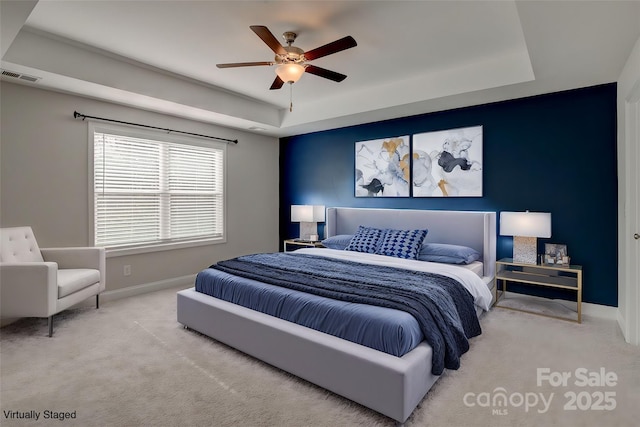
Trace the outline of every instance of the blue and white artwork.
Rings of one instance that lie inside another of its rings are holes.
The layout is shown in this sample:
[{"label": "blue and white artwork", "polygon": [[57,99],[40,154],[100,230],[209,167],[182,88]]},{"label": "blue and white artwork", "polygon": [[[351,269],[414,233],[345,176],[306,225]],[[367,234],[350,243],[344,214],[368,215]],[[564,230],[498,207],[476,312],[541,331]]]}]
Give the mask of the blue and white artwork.
[{"label": "blue and white artwork", "polygon": [[355,147],[355,197],[408,197],[410,188],[409,182],[410,178],[410,156],[409,135],[389,138],[356,142]]},{"label": "blue and white artwork", "polygon": [[413,163],[412,182],[413,197],[481,197],[483,193],[483,126],[470,127],[425,133],[413,135],[413,144],[412,159]]}]

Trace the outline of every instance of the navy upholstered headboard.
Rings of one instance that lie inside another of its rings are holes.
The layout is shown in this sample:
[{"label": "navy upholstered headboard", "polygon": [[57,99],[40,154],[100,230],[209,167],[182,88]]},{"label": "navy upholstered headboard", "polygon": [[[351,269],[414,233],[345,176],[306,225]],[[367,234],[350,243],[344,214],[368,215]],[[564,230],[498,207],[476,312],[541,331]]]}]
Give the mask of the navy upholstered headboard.
[{"label": "navy upholstered headboard", "polygon": [[381,228],[406,229],[420,229],[425,228],[429,230],[424,242],[457,244],[471,247],[481,253],[484,266],[484,276],[494,277],[495,272],[496,250],[496,212],[463,211],[412,210],[404,209],[378,209],[329,207],[326,213],[326,236],[329,237],[340,234],[354,234],[359,225]]}]

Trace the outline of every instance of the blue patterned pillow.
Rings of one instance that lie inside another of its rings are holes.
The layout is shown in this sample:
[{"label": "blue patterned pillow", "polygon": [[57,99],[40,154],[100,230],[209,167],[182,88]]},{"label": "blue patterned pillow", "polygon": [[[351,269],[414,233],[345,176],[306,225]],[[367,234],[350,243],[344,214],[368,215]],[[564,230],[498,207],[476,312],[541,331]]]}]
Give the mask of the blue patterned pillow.
[{"label": "blue patterned pillow", "polygon": [[349,244],[344,250],[368,253],[376,253],[383,230],[371,227],[359,226],[357,231],[349,243]]},{"label": "blue patterned pillow", "polygon": [[423,241],[429,231],[425,229],[421,230],[391,230],[386,230],[381,243],[376,252],[378,254],[408,259],[416,259],[419,252],[422,246]]}]

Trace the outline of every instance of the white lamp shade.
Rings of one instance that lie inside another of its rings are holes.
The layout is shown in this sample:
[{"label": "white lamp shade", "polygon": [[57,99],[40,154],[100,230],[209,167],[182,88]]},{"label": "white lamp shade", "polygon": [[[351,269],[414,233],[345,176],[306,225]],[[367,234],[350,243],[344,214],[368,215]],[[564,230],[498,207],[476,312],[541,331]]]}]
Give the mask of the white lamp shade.
[{"label": "white lamp shade", "polygon": [[325,222],[325,206],[321,205],[291,205],[291,222]]},{"label": "white lamp shade", "polygon": [[509,236],[534,237],[548,238],[551,237],[551,213],[525,212],[500,212],[500,235]]},{"label": "white lamp shade", "polygon": [[323,205],[314,205],[313,208],[313,221],[316,222],[324,222],[325,220],[325,206]]},{"label": "white lamp shade", "polygon": [[283,64],[277,67],[275,71],[278,76],[283,82],[288,83],[293,83],[297,82],[305,71],[305,69],[302,65],[294,63],[288,64]]}]

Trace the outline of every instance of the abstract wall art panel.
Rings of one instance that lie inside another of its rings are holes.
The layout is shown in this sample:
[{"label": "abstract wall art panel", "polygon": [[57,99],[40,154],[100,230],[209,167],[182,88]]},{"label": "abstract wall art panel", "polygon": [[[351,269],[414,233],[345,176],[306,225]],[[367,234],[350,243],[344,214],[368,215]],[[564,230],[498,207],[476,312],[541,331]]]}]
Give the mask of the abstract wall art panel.
[{"label": "abstract wall art panel", "polygon": [[470,127],[424,133],[413,135],[412,158],[413,163],[412,182],[412,192],[414,197],[483,197],[483,130],[482,126]]},{"label": "abstract wall art panel", "polygon": [[410,156],[409,135],[390,138],[355,142],[355,197],[408,197],[410,189]]}]

